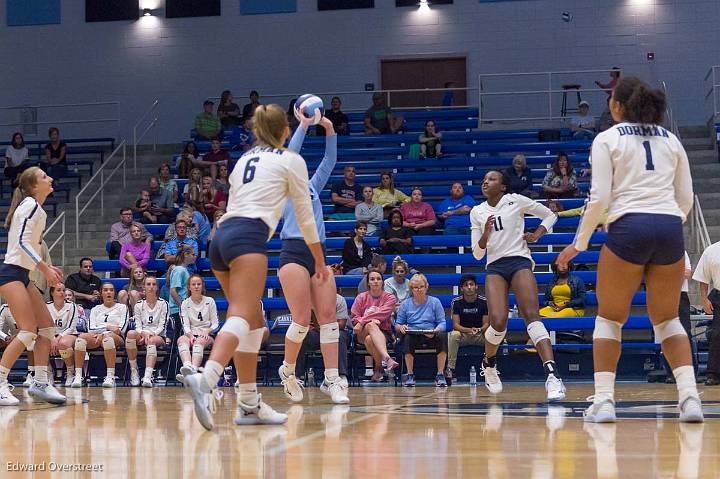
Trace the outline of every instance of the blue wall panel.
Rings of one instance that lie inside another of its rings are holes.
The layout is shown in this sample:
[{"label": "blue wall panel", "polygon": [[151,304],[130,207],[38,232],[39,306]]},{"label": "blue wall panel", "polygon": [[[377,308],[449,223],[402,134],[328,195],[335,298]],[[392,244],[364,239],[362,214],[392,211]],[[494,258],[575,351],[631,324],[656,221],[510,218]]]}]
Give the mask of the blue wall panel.
[{"label": "blue wall panel", "polygon": [[52,24],[61,24],[61,4],[60,0],[6,0],[7,26],[22,26]]}]

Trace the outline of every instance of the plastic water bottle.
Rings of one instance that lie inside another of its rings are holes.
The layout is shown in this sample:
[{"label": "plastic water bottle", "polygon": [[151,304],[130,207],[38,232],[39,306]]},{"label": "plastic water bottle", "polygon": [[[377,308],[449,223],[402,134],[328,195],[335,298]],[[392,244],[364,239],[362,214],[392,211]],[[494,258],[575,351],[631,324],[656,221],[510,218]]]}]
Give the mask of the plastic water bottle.
[{"label": "plastic water bottle", "polygon": [[471,366],[469,375],[470,379],[470,384],[471,386],[475,386],[477,383],[477,374],[474,365],[472,366]]},{"label": "plastic water bottle", "polygon": [[232,367],[226,367],[224,370],[224,379],[223,386],[226,387],[231,387],[233,386],[232,375]]},{"label": "plastic water bottle", "polygon": [[502,343],[502,355],[509,355],[509,349],[507,348],[508,344],[507,339],[504,339]]},{"label": "plastic water bottle", "polygon": [[307,376],[307,381],[309,386],[314,386],[315,384],[315,376],[313,368],[309,368]]},{"label": "plastic water bottle", "polygon": [[512,312],[513,315],[511,316],[514,318],[518,318],[519,316],[519,312],[517,304],[516,303],[513,307]]}]

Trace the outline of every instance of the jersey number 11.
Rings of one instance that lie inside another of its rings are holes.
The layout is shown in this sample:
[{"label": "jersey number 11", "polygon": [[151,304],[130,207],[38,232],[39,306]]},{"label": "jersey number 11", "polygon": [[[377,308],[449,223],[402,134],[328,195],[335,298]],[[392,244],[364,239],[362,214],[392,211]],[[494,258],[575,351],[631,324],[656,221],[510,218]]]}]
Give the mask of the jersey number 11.
[{"label": "jersey number 11", "polygon": [[495,218],[494,229],[495,231],[499,231],[503,230],[503,226],[502,221],[500,216],[498,216]]}]

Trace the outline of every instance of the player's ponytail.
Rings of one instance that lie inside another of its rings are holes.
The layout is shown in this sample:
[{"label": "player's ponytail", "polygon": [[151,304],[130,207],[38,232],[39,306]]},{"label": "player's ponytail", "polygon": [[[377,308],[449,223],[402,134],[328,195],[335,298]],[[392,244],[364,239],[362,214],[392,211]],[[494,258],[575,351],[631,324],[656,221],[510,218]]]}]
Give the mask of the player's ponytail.
[{"label": "player's ponytail", "polygon": [[14,212],[25,197],[30,196],[37,183],[37,173],[42,170],[38,167],[34,166],[24,170],[18,179],[18,185],[13,192],[11,202],[10,208],[7,214],[4,225],[7,230],[11,225]]},{"label": "player's ponytail", "polygon": [[261,105],[256,108],[253,117],[254,128],[257,139],[257,143],[267,145],[276,148],[283,148],[283,137],[288,127],[287,113],[281,107],[275,104]]},{"label": "player's ponytail", "polygon": [[666,108],[666,97],[664,92],[659,89],[653,89],[643,81],[636,77],[626,77],[619,81],[614,90],[612,98],[624,107],[623,120],[633,123],[648,124],[660,124],[663,120]]}]

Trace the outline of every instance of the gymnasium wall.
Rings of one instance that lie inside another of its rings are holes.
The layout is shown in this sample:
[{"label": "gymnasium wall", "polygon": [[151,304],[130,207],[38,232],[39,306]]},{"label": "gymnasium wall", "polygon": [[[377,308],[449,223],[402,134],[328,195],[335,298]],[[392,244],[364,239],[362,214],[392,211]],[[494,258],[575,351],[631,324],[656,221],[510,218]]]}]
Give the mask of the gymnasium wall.
[{"label": "gymnasium wall", "polygon": [[[204,97],[218,96],[225,87],[233,89],[241,107],[250,88],[267,93],[319,91],[363,90],[365,83],[379,84],[379,58],[434,54],[460,54],[468,57],[468,86],[477,87],[477,73],[589,69],[605,68],[615,65],[651,81],[665,80],[670,87],[677,118],[681,124],[703,124],[711,112],[704,103],[703,79],[709,67],[720,62],[720,3],[716,0],[537,0],[483,3],[472,0],[456,0],[454,5],[438,6],[423,14],[415,8],[396,8],[393,0],[376,0],[376,9],[317,12],[316,0],[298,0],[298,13],[239,16],[239,0],[223,0],[223,16],[191,19],[164,19],[164,13],[134,22],[84,23],[84,1],[62,1],[62,24],[10,28],[0,21],[0,62],[3,66],[0,106],[114,100],[120,100],[120,136],[130,135],[134,121],[157,96],[162,100],[161,142],[173,142],[185,138]],[[164,0],[141,0],[141,7],[162,8]],[[563,10],[574,15],[571,23],[561,20]],[[655,61],[646,61],[646,52],[655,52]],[[6,0],[0,0],[0,12],[5,12]]]}]

